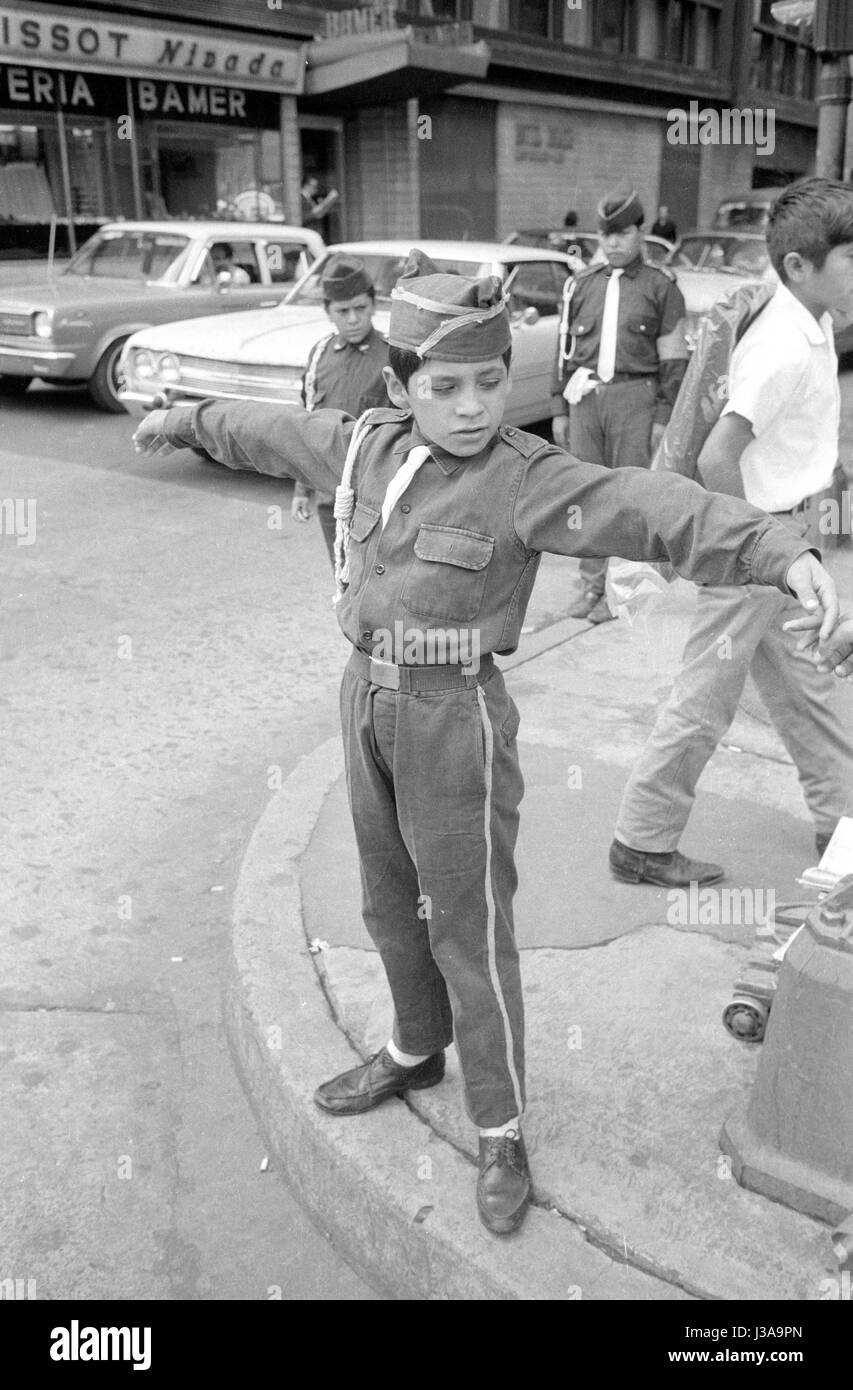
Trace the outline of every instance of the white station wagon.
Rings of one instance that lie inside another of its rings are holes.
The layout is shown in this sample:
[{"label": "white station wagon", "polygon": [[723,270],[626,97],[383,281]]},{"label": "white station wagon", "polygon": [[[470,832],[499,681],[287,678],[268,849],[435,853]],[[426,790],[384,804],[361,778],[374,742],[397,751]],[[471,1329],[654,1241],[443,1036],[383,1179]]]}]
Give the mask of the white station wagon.
[{"label": "white station wagon", "polygon": [[125,383],[118,396],[130,413],[139,416],[154,408],[198,401],[206,397],[299,403],[301,380],[312,345],[332,327],[324,311],[321,281],[325,263],[331,255],[344,251],[361,257],[377,289],[375,323],[380,332],[388,332],[391,293],[413,244],[422,248],[440,268],[472,276],[499,275],[509,296],[513,333],[512,387],[505,419],[511,424],[527,425],[562,412],[561,399],[553,392],[562,290],[571,269],[570,259],[560,252],[488,242],[413,240],[347,242],[331,247],[277,307],[156,326],[134,334],[126,344],[119,367]]}]

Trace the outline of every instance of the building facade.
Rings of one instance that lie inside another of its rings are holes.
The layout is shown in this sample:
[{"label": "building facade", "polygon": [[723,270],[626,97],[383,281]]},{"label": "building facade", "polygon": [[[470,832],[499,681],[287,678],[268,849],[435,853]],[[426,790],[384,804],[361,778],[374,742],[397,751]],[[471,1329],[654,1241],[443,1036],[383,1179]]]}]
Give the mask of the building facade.
[{"label": "building facade", "polygon": [[[383,0],[359,9],[339,3],[290,5],[280,0],[132,0],[80,5],[0,2],[0,254],[43,249],[52,217],[72,245],[105,218],[255,214],[299,222],[310,207],[300,191],[308,178],[313,196],[339,192],[319,228],[326,237],[427,236],[503,237],[515,228],[560,226],[569,208],[589,227],[602,190],[625,176],[635,180],[649,213],[665,202],[680,229],[707,223],[723,196],[786,181],[813,168],[816,136],[815,57],[802,31],[775,23],[768,0]],[[731,118],[762,111],[761,129]]]}]

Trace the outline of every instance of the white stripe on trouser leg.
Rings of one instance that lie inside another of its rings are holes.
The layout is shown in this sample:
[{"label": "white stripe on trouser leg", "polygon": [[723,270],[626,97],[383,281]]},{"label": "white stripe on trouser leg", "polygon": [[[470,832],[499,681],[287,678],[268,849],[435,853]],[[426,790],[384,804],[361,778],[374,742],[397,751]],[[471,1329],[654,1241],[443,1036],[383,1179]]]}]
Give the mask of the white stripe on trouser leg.
[{"label": "white stripe on trouser leg", "polygon": [[485,746],[485,809],[484,830],[486,847],[485,890],[487,906],[487,951],[490,977],[503,1021],[507,1067],[512,1083],[517,1110],[520,1115],[522,1109],[521,1088],[514,1062],[512,1033],[507,1009],[496,965],[496,914],[492,882],[492,852],[491,819],[493,768],[493,732],[482,687],[478,686],[477,693]]}]

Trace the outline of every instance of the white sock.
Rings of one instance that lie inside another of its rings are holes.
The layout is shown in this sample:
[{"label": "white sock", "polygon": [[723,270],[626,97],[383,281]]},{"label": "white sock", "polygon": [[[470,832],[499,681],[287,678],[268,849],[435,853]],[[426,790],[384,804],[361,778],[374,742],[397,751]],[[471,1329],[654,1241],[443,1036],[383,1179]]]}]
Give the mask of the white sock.
[{"label": "white sock", "polygon": [[385,1047],[392,1058],[398,1065],[406,1067],[412,1067],[418,1065],[426,1060],[430,1054],[422,1055],[409,1054],[402,1051],[396,1046],[393,1040],[389,1040]]},{"label": "white sock", "polygon": [[520,1117],[516,1116],[505,1124],[501,1126],[492,1128],[484,1128],[479,1131],[481,1137],[502,1137],[511,1131],[514,1131],[520,1134]]}]

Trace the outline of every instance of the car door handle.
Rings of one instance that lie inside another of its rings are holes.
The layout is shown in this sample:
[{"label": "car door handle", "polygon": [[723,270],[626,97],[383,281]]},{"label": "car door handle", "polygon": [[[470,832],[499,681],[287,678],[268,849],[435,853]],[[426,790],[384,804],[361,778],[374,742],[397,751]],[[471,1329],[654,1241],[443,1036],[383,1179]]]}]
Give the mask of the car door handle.
[{"label": "car door handle", "polygon": [[278,299],[268,299],[260,302],[258,307],[274,307],[278,305],[279,301]]}]

